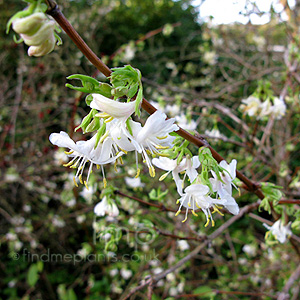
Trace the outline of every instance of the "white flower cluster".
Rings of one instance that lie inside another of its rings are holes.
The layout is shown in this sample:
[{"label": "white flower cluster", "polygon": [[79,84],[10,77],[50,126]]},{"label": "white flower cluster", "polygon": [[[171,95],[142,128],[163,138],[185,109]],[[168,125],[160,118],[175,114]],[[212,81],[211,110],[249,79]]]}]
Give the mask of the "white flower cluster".
[{"label": "white flower cluster", "polygon": [[40,12],[36,12],[26,17],[20,18],[15,19],[12,23],[12,27],[14,31],[20,35],[26,45],[30,46],[28,50],[28,55],[37,57],[45,55],[51,52],[54,48],[57,41],[57,37],[55,34],[55,28],[56,24],[54,20],[48,18],[45,13]]},{"label": "white flower cluster", "polygon": [[[90,107],[100,112],[94,116],[99,119],[102,136],[98,136],[99,130],[90,140],[74,142],[65,132],[56,133],[52,133],[49,138],[51,143],[57,146],[68,148],[70,151],[65,153],[72,158],[70,162],[63,165],[72,168],[78,168],[74,178],[74,182],[77,187],[78,181],[82,184],[87,185],[92,168],[94,164],[102,168],[104,185],[106,186],[106,182],[104,172],[103,165],[119,161],[122,162],[121,156],[130,151],[136,151],[137,178],[139,174],[138,163],[138,153],[142,155],[143,160],[148,165],[150,176],[155,177],[155,170],[149,156],[158,155],[163,150],[172,147],[172,143],[175,138],[168,134],[179,129],[174,123],[175,119],[168,119],[164,113],[157,111],[148,118],[143,126],[138,122],[131,120],[130,116],[134,113],[136,104],[135,101],[127,103],[118,102],[105,97],[99,94],[92,94],[93,99],[90,104]],[[87,163],[90,164],[88,171],[87,179],[83,181],[83,172]]]},{"label": "white flower cluster", "polygon": [[[176,184],[178,193],[181,197],[176,203],[180,204],[176,216],[180,214],[182,207],[186,208],[185,218],[183,222],[187,220],[189,209],[193,215],[198,216],[196,212],[197,209],[201,209],[205,214],[207,221],[204,227],[208,226],[210,219],[213,227],[214,225],[214,221],[211,214],[217,212],[222,215],[222,213],[218,210],[223,207],[227,208],[229,212],[235,215],[239,213],[239,208],[235,200],[232,196],[232,184],[234,187],[233,181],[236,176],[236,160],[233,160],[229,165],[225,161],[221,161],[219,166],[224,170],[217,175],[214,171],[211,170],[212,178],[209,179],[209,185],[202,184],[197,169],[200,165],[199,157],[195,156],[191,158],[185,158],[177,165],[177,160],[173,160],[166,157],[153,158],[153,164],[159,168],[168,172],[160,177],[160,180],[165,179],[168,174],[172,172],[173,178]],[[184,184],[187,176],[191,184],[184,189]],[[185,173],[181,180],[180,174]],[[217,195],[212,198],[212,194]],[[214,209],[211,213],[210,209]]]},{"label": "white flower cluster", "polygon": [[273,105],[269,98],[263,102],[261,102],[258,98],[253,96],[249,96],[247,99],[243,99],[240,108],[244,113],[251,117],[255,116],[258,119],[262,119],[265,117],[271,116],[275,118],[277,120],[279,120],[285,115],[286,111],[286,105],[282,99],[275,97],[273,100]]}]

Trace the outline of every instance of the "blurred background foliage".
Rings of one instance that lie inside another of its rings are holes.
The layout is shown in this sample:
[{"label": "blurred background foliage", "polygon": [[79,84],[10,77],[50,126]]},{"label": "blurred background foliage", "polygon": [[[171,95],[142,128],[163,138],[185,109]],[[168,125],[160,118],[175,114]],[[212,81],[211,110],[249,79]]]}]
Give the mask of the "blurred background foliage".
[{"label": "blurred background foliage", "polygon": [[[102,218],[94,222],[93,207],[98,202],[103,185],[97,172],[93,173],[90,190],[73,187],[73,171],[62,167],[66,156],[50,144],[48,138],[51,132],[67,131],[75,140],[81,138],[80,133],[71,133],[88,111],[84,99],[86,95],[65,88],[66,76],[78,73],[93,76],[100,80],[105,80],[86,59],[65,34],[61,33],[63,45],[47,56],[40,58],[27,57],[27,45],[14,43],[12,30],[7,36],[4,29],[9,18],[25,6],[21,1],[0,1],[1,40],[0,107],[0,147],[1,151],[0,196],[1,268],[0,299],[58,299],[62,300],[89,299],[119,299],[148,275],[156,274],[172,265],[199,244],[197,238],[213,232],[214,228],[203,228],[204,218],[191,217],[183,225],[180,218],[174,218],[174,214],[143,205],[125,197],[115,196],[121,214],[116,218]],[[299,60],[298,41],[293,35],[294,27],[288,22],[280,22],[274,15],[270,23],[261,26],[233,24],[216,26],[199,20],[197,9],[187,0],[131,0],[90,1],[59,1],[62,11],[93,50],[111,67],[129,64],[142,70],[145,98],[158,102],[163,107],[176,104],[180,106],[180,111],[168,112],[172,116],[188,115],[184,123],[195,122],[197,132],[202,135],[229,161],[235,157],[238,161],[238,168],[255,181],[269,181],[281,185],[287,198],[299,197],[299,166],[300,162],[299,131],[299,85],[288,70],[284,56],[284,49],[294,47],[290,54],[295,60]],[[201,294],[204,299],[251,299],[246,295],[222,294],[217,297],[215,291],[253,291],[263,299],[273,299],[298,264],[299,245],[288,244],[269,247],[264,242],[265,230],[258,221],[246,216],[235,224],[190,262],[187,269],[170,274],[154,287],[152,299],[180,298],[179,294]],[[106,168],[108,182],[126,193],[154,203],[161,202],[167,207],[176,209],[176,190],[171,179],[160,182],[149,178],[146,169],[140,175],[145,188],[132,188],[124,183],[124,176],[134,177],[134,166],[128,159],[115,175],[113,168]],[[279,96],[288,81],[286,98],[289,110],[283,119],[272,124],[272,132],[265,136],[268,120],[258,121],[245,117],[239,109],[242,100],[250,95],[260,86],[264,86],[266,92]],[[76,262],[66,260],[49,261],[50,253],[83,257],[92,254],[103,255],[100,261],[80,259]],[[243,191],[237,201],[241,207],[257,200],[255,196]],[[105,246],[115,233],[115,228],[122,228],[123,235],[118,243],[111,243],[105,251]],[[98,229],[110,234],[99,241],[95,233]],[[230,217],[227,213],[224,218],[216,216],[217,227]],[[131,299],[148,299],[144,293],[138,293]],[[272,220],[268,213],[260,213],[261,217]],[[177,237],[195,237],[187,242]],[[169,193],[156,197],[168,188]],[[32,254],[37,254],[40,259],[32,259]],[[221,135],[212,135],[213,128]],[[130,259],[124,259],[124,255],[129,255]]]}]

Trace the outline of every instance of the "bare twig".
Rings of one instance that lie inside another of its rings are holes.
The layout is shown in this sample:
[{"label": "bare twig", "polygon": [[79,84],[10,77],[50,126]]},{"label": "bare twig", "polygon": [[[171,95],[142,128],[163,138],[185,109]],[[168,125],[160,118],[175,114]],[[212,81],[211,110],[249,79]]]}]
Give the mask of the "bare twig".
[{"label": "bare twig", "polygon": [[142,289],[148,285],[152,282],[154,283],[160,280],[170,273],[174,272],[174,271],[182,266],[192,258],[195,256],[208,245],[210,241],[211,241],[220,235],[231,225],[247,213],[252,210],[258,207],[261,201],[256,202],[248,205],[242,208],[239,214],[231,218],[210,235],[209,235],[203,243],[198,246],[185,257],[179,261],[173,266],[166,270],[153,277],[151,277],[151,280],[149,279],[145,281],[140,285],[133,289],[127,296],[122,299],[123,300],[129,299],[133,294]]},{"label": "bare twig", "polygon": [[289,291],[293,285],[295,281],[299,281],[300,273],[300,264],[292,274],[285,285],[282,291],[279,295],[277,299],[278,300],[285,300],[290,299],[289,292]]}]

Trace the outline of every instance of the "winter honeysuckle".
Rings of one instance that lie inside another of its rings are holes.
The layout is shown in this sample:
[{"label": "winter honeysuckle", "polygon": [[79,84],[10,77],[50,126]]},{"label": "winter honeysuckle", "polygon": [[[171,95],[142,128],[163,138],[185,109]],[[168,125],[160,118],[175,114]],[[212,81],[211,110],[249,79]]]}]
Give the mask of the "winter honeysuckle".
[{"label": "winter honeysuckle", "polygon": [[93,99],[91,103],[90,102],[90,107],[98,110],[108,115],[109,117],[114,118],[121,119],[126,121],[133,113],[135,110],[136,101],[128,102],[129,103],[120,102],[107,98],[104,96],[100,94],[92,94]]},{"label": "winter honeysuckle", "polygon": [[[95,149],[96,138],[96,134],[90,139],[86,141],[78,141],[75,143],[69,136],[66,132],[61,131],[60,133],[52,133],[49,138],[50,142],[55,145],[59,147],[64,147],[69,149],[69,152],[66,152],[67,155],[73,159],[70,162],[63,165],[73,168],[77,168],[77,172],[74,178],[74,182],[77,187],[77,177],[81,183],[87,185],[91,171],[92,171],[93,164],[100,165],[102,169],[104,179],[104,183],[106,182],[104,174],[103,165],[108,163],[115,162],[120,156],[124,154],[123,152],[116,152],[116,150],[113,146],[113,140],[109,137],[104,139],[103,143],[99,142]],[[83,181],[82,176],[85,166],[89,162],[90,164],[86,181]]]},{"label": "winter honeysuckle", "polygon": [[264,227],[265,227],[269,230],[266,234],[266,239],[270,233],[282,244],[286,242],[287,238],[288,238],[292,235],[291,228],[290,230],[291,223],[289,223],[285,226],[279,218],[272,226],[266,225],[268,224],[263,223]]},{"label": "winter honeysuckle", "polygon": [[[208,186],[201,184],[193,184],[184,189],[184,193],[178,201],[177,199],[177,203],[180,204],[179,208],[176,214],[176,217],[181,211],[182,207],[185,207],[186,209],[185,219],[181,222],[185,222],[187,220],[188,212],[190,209],[194,216],[198,216],[196,212],[197,209],[201,209],[204,213],[206,217],[207,221],[204,227],[208,226],[210,219],[214,227],[214,221],[211,214],[217,211],[222,215],[219,211],[220,205],[224,205],[226,202],[226,200],[220,199],[214,199],[208,195],[209,191],[210,191]],[[210,207],[214,209],[212,213],[210,210]]]},{"label": "winter honeysuckle", "polygon": [[117,206],[113,200],[109,199],[105,196],[104,196],[102,200],[94,207],[94,212],[96,215],[97,216],[103,216],[106,214],[111,217],[117,217],[119,214],[119,210]]},{"label": "winter honeysuckle", "polygon": [[135,177],[133,178],[129,177],[125,177],[125,182],[127,186],[134,189],[139,188],[143,188],[145,185],[145,183],[142,183],[140,177],[135,178]]},{"label": "winter honeysuckle", "polygon": [[286,111],[286,105],[283,100],[277,97],[276,96],[273,100],[274,104],[272,108],[272,114],[275,118],[275,119],[279,120],[285,115]]},{"label": "winter honeysuckle", "polygon": [[175,137],[169,135],[169,133],[179,130],[179,127],[174,123],[176,119],[172,118],[167,120],[167,116],[163,113],[159,111],[157,111],[149,117],[143,127],[137,122],[132,122],[133,141],[132,141],[137,151],[142,154],[144,160],[148,166],[150,175],[153,177],[155,176],[155,170],[149,157],[148,153],[152,155],[159,155],[161,150],[167,149],[172,147],[172,142],[174,141]]},{"label": "winter honeysuckle", "polygon": [[261,102],[258,98],[253,96],[249,96],[247,99],[243,99],[242,102],[241,109],[242,109],[244,113],[248,114],[250,116],[257,116],[260,111]]},{"label": "winter honeysuckle", "polygon": [[234,158],[229,165],[225,160],[224,160],[219,163],[219,166],[223,169],[225,169],[223,171],[219,173],[220,177],[219,179],[217,175],[214,171],[211,171],[213,178],[209,179],[212,186],[213,191],[217,193],[217,194],[222,200],[224,199],[226,204],[224,205],[231,213],[235,215],[239,213],[239,208],[236,202],[232,196],[232,185],[235,186],[233,182],[233,181],[236,177],[236,166],[237,162]]},{"label": "winter honeysuckle", "polygon": [[[195,156],[191,158],[189,157],[183,158],[183,159],[178,165],[177,160],[173,160],[166,157],[164,157],[154,158],[152,161],[155,166],[168,172],[161,176],[159,180],[164,180],[171,171],[174,180],[176,184],[178,193],[181,194],[182,192],[184,180],[186,176],[187,175],[191,183],[197,178],[198,174],[199,173],[195,170],[200,166],[200,162],[198,156]],[[185,172],[185,174],[183,180],[180,179],[179,174],[179,173],[183,173],[181,172]]]},{"label": "winter honeysuckle", "polygon": [[26,45],[30,46],[28,50],[28,56],[42,56],[47,54],[51,52],[54,48],[57,41],[58,37],[55,32],[55,28],[56,24],[54,20],[50,19],[47,15],[41,12],[37,12],[25,17],[15,19],[12,23],[12,27],[14,31],[20,35]]}]

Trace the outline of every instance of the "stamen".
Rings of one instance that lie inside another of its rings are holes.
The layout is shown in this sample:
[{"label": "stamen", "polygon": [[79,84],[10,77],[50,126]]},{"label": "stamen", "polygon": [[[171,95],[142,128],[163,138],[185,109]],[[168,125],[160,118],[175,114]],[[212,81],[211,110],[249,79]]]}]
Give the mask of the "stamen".
[{"label": "stamen", "polygon": [[176,202],[176,204],[179,204],[180,202],[179,198]]},{"label": "stamen", "polygon": [[155,169],[152,165],[150,168],[149,166],[149,173],[151,177],[155,177]]},{"label": "stamen", "polygon": [[87,181],[84,181],[84,184],[87,190],[89,190],[87,183]]},{"label": "stamen", "polygon": [[69,163],[63,164],[64,167],[68,167],[72,165],[74,161],[74,159],[72,159]]},{"label": "stamen", "polygon": [[208,217],[207,220],[207,221],[205,225],[203,226],[206,227],[208,226],[210,221]]},{"label": "stamen", "polygon": [[159,181],[162,181],[168,176],[169,172],[168,172],[164,174],[159,178]]},{"label": "stamen", "polygon": [[78,185],[76,181],[75,177],[73,177],[73,180],[76,187],[78,187]]},{"label": "stamen", "polygon": [[106,133],[100,138],[100,142],[101,144],[104,140],[109,134],[109,133],[107,130]]},{"label": "stamen", "polygon": [[198,213],[197,215],[194,210],[192,210],[192,214],[197,217],[198,217]]},{"label": "stamen", "polygon": [[70,150],[69,152],[65,151],[63,152],[67,155],[70,155],[75,152],[73,151],[75,150]]},{"label": "stamen", "polygon": [[96,164],[98,165],[96,165],[97,169],[100,169],[100,165]]},{"label": "stamen", "polygon": [[140,174],[140,170],[141,169],[137,168],[137,173],[135,177],[136,178],[138,178]]},{"label": "stamen", "polygon": [[107,118],[104,122],[104,123],[108,123],[112,121],[114,118],[112,117]]},{"label": "stamen", "polygon": [[103,165],[101,165],[102,174],[103,176],[103,180],[104,188],[108,187],[107,186],[107,179],[106,181],[104,170]]},{"label": "stamen", "polygon": [[124,154],[127,154],[129,152],[119,147],[122,152],[124,152]]},{"label": "stamen", "polygon": [[214,209],[212,212],[213,213],[217,212],[218,213],[222,216],[223,216],[225,215],[221,212],[219,210],[216,206],[215,204]]},{"label": "stamen", "polygon": [[166,136],[160,137],[157,136],[156,138],[160,140],[166,139],[168,136],[167,134]]},{"label": "stamen", "polygon": [[155,148],[157,149],[161,149],[161,150],[165,149],[169,149],[171,147],[167,146],[156,145]]},{"label": "stamen", "polygon": [[81,173],[78,178],[79,178],[80,183],[83,184],[82,175]]},{"label": "stamen", "polygon": [[186,222],[186,221],[188,217],[188,209],[187,207],[186,212],[185,218],[182,222],[182,223]]},{"label": "stamen", "polygon": [[104,112],[101,113],[97,113],[95,116],[95,117],[106,118],[112,117],[110,115]]},{"label": "stamen", "polygon": [[175,216],[178,216],[181,212],[180,208],[175,214]]}]

